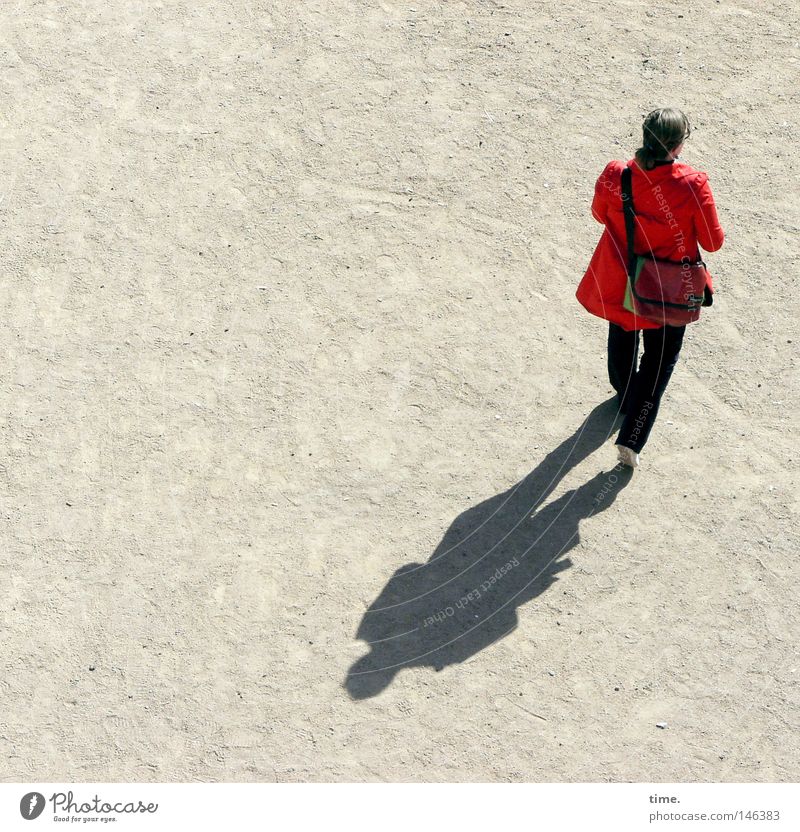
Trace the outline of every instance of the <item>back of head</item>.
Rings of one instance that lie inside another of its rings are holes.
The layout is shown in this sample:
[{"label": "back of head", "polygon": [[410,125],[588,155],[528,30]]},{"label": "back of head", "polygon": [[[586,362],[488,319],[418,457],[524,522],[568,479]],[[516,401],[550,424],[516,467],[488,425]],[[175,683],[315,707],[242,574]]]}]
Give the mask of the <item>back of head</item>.
[{"label": "back of head", "polygon": [[662,108],[651,111],[646,117],[642,125],[643,135],[643,144],[636,152],[636,157],[641,167],[648,170],[652,169],[654,161],[666,158],[667,154],[679,146],[687,137],[690,131],[690,125],[687,117],[682,111],[672,108]]}]

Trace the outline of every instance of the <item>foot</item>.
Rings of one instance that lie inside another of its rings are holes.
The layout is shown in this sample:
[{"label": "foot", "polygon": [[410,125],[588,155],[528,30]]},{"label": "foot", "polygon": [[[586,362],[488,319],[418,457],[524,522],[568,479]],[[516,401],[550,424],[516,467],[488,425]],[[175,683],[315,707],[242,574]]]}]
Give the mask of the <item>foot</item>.
[{"label": "foot", "polygon": [[639,454],[635,452],[630,448],[623,445],[617,444],[616,446],[618,453],[618,458],[619,462],[629,467],[634,468],[639,467]]}]

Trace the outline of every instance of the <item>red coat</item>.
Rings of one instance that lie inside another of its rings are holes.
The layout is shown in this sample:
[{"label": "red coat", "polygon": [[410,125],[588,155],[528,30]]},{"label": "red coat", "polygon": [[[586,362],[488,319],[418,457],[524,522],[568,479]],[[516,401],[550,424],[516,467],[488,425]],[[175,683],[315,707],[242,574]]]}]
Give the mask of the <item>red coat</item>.
[{"label": "red coat", "polygon": [[[723,245],[724,237],[706,174],[678,160],[645,172],[632,158],[632,189],[636,220],[634,249],[638,254],[651,250],[655,256],[680,262],[684,255],[696,260],[699,255],[698,243],[707,251],[716,251]],[[658,324],[638,317],[624,308],[623,303],[627,279],[626,271],[627,249],[625,226],[621,197],[621,175],[626,163],[616,160],[608,163],[596,182],[591,211],[595,219],[606,226],[576,292],[577,299],[591,313],[620,325],[626,330],[656,328]],[[707,284],[713,290],[710,273]]]}]

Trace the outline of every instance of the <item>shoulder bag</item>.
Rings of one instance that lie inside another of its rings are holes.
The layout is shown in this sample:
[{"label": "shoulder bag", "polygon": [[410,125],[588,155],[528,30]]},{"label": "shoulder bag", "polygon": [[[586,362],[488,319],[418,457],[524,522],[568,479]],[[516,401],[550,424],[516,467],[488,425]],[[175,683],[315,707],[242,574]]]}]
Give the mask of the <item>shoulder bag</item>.
[{"label": "shoulder bag", "polygon": [[637,316],[660,325],[680,326],[699,320],[701,306],[710,306],[712,302],[711,293],[707,288],[707,277],[706,266],[702,259],[692,262],[687,256],[678,262],[655,257],[652,253],[638,254],[634,253],[634,229],[635,215],[632,190],[632,171],[629,164],[622,173],[622,198],[626,229],[628,257],[626,294],[623,304],[626,309]]}]

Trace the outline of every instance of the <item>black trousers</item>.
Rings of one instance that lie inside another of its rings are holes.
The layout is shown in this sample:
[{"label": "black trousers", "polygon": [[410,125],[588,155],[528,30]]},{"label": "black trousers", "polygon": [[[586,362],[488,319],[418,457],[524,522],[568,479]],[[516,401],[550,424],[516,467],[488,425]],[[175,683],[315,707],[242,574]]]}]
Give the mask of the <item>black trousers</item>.
[{"label": "black trousers", "polygon": [[637,454],[645,446],[660,406],[660,402],[678,359],[685,331],[685,326],[668,326],[643,330],[644,349],[640,365],[636,370],[640,337],[640,330],[628,331],[610,322],[608,338],[608,369],[609,379],[619,398],[620,408],[624,415],[624,420],[616,443],[632,448]]}]

